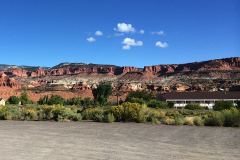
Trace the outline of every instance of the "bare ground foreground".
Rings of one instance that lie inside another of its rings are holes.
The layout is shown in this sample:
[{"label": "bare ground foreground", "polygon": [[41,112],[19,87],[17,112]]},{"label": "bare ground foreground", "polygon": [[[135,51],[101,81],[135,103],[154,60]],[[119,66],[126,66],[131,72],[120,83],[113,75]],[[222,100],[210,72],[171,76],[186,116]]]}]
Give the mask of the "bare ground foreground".
[{"label": "bare ground foreground", "polygon": [[167,160],[171,159],[184,160],[210,160],[214,159],[219,160],[239,160],[240,156],[240,128],[234,128],[201,127],[179,126],[153,125],[148,124],[126,123],[117,123],[109,124],[105,123],[83,122],[66,122],[62,123],[50,122],[33,122],[11,121],[0,121],[0,160],[77,160],[82,159],[86,160],[90,159],[107,160],[149,160],[153,159],[158,160]]}]

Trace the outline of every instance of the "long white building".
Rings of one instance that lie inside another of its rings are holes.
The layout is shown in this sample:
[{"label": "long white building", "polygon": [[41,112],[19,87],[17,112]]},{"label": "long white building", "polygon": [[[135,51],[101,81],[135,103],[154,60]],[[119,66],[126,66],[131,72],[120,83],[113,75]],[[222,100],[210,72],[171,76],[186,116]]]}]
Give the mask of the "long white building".
[{"label": "long white building", "polygon": [[186,106],[188,104],[193,103],[198,104],[203,107],[208,107],[206,108],[212,109],[216,101],[230,101],[234,103],[236,106],[236,102],[239,101],[240,101],[240,92],[236,92],[238,91],[234,92],[173,92],[161,94],[159,94],[159,98],[168,102],[172,102],[174,103],[174,107],[178,108],[182,108]]}]

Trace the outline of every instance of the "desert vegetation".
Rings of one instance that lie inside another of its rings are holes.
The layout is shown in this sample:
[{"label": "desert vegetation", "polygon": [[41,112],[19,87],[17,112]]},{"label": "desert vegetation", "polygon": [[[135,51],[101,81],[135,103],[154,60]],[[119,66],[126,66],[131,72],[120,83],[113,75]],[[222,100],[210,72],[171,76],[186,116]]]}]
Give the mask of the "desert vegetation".
[{"label": "desert vegetation", "polygon": [[45,96],[39,99],[38,103],[33,103],[28,97],[28,95],[24,92],[18,97],[14,96],[9,98],[7,106],[0,106],[0,120],[20,120],[43,121],[49,120],[52,121],[79,121],[86,120],[90,121],[111,123],[116,122],[125,122],[148,123],[156,124],[177,125],[215,126],[236,127],[240,127],[240,113],[239,106],[235,106],[229,102],[220,101],[216,103],[212,110],[205,109],[196,104],[189,104],[183,109],[179,109],[173,108],[173,104],[157,100],[151,93],[138,91],[129,93],[125,101],[119,105],[112,105],[108,102],[108,98],[111,93],[111,86],[107,84],[102,84],[95,90],[94,99],[88,98],[83,99],[81,98],[64,99],[61,97],[53,94],[51,97]]}]

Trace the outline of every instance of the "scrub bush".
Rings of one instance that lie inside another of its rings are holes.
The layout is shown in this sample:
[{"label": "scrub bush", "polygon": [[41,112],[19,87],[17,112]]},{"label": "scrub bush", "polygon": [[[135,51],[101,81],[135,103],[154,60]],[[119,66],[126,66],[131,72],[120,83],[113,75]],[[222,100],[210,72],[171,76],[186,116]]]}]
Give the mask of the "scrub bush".
[{"label": "scrub bush", "polygon": [[93,108],[89,108],[85,109],[82,113],[82,116],[84,120],[91,120],[100,122],[103,121],[104,115],[104,111],[102,107],[100,108],[101,107],[97,107]]},{"label": "scrub bush", "polygon": [[218,111],[225,110],[226,109],[230,109],[234,107],[233,102],[229,101],[219,101],[215,102],[215,105],[213,106],[213,110]]},{"label": "scrub bush", "polygon": [[202,107],[198,104],[187,104],[185,107],[185,109],[194,110],[200,110],[205,108]]},{"label": "scrub bush", "polygon": [[184,125],[194,125],[194,118],[192,117],[185,117],[184,120]]},{"label": "scrub bush", "polygon": [[168,103],[163,101],[159,101],[155,99],[153,99],[149,101],[147,105],[149,106],[147,107],[154,108],[158,108],[165,109],[169,108]]},{"label": "scrub bush", "polygon": [[194,125],[199,126],[203,126],[204,124],[204,122],[202,118],[198,116],[196,118],[195,116],[193,120],[194,124]]},{"label": "scrub bush", "polygon": [[215,112],[210,115],[205,119],[205,123],[203,123],[207,126],[223,126],[224,122],[224,117],[222,113],[220,112]]},{"label": "scrub bush", "polygon": [[105,114],[104,118],[104,122],[111,123],[113,123],[115,121],[115,117],[114,117],[113,113],[107,113],[109,114]]},{"label": "scrub bush", "polygon": [[239,110],[235,108],[231,108],[230,110],[226,110],[222,111],[222,113],[224,117],[224,126],[229,127],[240,127],[240,112]]}]

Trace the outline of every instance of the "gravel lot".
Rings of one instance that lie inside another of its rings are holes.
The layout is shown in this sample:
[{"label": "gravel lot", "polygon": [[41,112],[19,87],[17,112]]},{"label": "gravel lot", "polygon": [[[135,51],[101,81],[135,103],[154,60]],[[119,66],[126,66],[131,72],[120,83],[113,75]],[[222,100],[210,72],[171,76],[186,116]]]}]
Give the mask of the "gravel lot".
[{"label": "gravel lot", "polygon": [[239,160],[240,154],[240,128],[235,128],[200,127],[180,126],[174,126],[128,123],[115,123],[111,124],[90,122],[33,122],[11,121],[0,121],[0,160],[86,160],[90,159],[99,160],[160,160],[214,160]]}]

